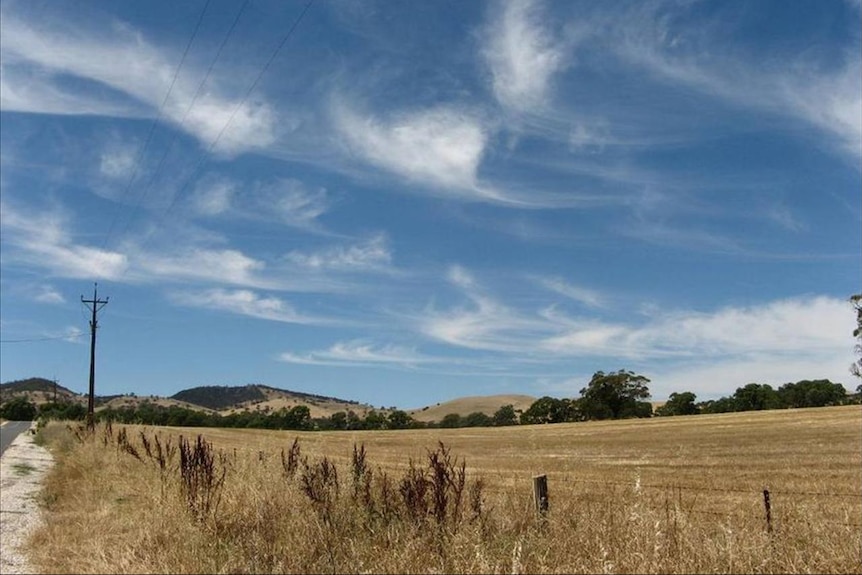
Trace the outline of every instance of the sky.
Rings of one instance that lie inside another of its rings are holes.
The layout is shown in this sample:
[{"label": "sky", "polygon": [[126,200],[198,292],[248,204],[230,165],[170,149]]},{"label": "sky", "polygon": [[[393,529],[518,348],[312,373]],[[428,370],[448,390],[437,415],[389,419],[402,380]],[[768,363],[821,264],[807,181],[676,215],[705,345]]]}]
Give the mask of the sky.
[{"label": "sky", "polygon": [[3,0],[0,17],[0,381],[43,376],[85,394],[89,375],[90,313],[81,299],[109,298],[97,317],[96,394],[170,395],[192,386],[258,384],[407,409],[472,395],[517,394],[576,398],[595,372],[625,369],[646,376],[654,399],[689,390],[701,400],[725,396],[751,381],[773,385],[824,377],[853,389],[855,315],[848,298],[862,291],[862,12],[859,1],[417,2],[228,0],[73,2]]}]

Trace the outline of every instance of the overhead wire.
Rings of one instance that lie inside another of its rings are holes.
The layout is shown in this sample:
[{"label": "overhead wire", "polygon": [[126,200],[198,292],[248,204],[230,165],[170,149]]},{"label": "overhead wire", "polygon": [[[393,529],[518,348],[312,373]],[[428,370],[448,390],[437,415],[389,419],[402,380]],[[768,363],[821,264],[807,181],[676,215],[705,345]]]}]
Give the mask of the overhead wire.
[{"label": "overhead wire", "polygon": [[47,341],[78,338],[87,334],[84,332],[79,332],[79,333],[60,336],[45,337],[39,338],[11,339],[4,340],[0,340],[0,343],[21,343],[34,342]]},{"label": "overhead wire", "polygon": [[303,19],[315,0],[309,0],[303,9],[262,68],[240,102],[235,107],[232,113],[216,137],[210,144],[204,153],[202,153],[195,168],[175,196],[161,217],[163,220],[170,213],[198,173],[206,164],[208,158],[232,123],[240,109],[244,106],[264,75]]},{"label": "overhead wire", "polygon": [[[210,63],[205,75],[199,84],[177,127],[178,130],[184,126],[186,121],[194,106],[203,92],[204,87],[209,79],[215,66],[241,18],[246,8],[250,4],[250,0],[245,0],[234,18],[232,23],[225,36],[219,46],[214,57]],[[148,182],[140,196],[136,205],[140,204],[149,192],[160,173],[161,173],[169,152],[173,149],[179,134],[175,132],[169,144],[165,146],[164,151],[159,161]],[[130,213],[125,226],[118,236],[123,237],[130,227],[133,215]]]},{"label": "overhead wire", "polygon": [[[133,165],[132,172],[122,196],[127,196],[138,173],[138,168],[151,141],[156,126],[163,116],[165,106],[169,99],[178,77],[193,43],[199,31],[205,14],[212,0],[207,0],[200,14],[195,27],[182,55],[181,59],[174,73],[172,80],[159,108],[157,117],[151,122],[147,137],[143,145],[140,149]],[[122,209],[122,204],[118,204],[118,207],[112,220],[102,245],[102,251],[106,248]],[[138,202],[132,204],[132,210],[137,206]]]}]

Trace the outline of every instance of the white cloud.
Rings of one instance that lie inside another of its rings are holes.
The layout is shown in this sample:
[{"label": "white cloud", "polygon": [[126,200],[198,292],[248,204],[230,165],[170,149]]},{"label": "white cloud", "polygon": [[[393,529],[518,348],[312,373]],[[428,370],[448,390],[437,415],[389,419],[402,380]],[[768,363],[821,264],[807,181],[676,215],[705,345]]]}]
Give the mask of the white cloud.
[{"label": "white cloud", "polygon": [[469,293],[475,293],[478,287],[478,285],[472,273],[471,273],[461,265],[451,265],[447,273],[448,280],[454,285],[463,289]]},{"label": "white cloud", "polygon": [[551,78],[563,65],[564,50],[542,23],[543,17],[536,2],[529,0],[517,0],[505,3],[502,11],[493,21],[486,32],[487,37],[483,54],[492,72],[494,93],[503,106],[519,111],[527,111],[534,107],[543,105],[546,100]]},{"label": "white cloud", "polygon": [[[28,113],[62,115],[97,115],[133,118],[146,116],[147,112],[144,106],[137,102],[118,101],[114,98],[106,97],[100,94],[70,93],[54,83],[52,77],[39,70],[20,69],[23,67],[0,63],[0,110]],[[1,33],[0,45],[3,45]]]},{"label": "white cloud", "polygon": [[[3,110],[51,113],[91,113],[114,114],[123,112],[123,106],[112,102],[100,110],[101,94],[92,99],[84,92],[73,93],[61,84],[62,76],[68,75],[96,82],[117,91],[116,101],[129,98],[150,108],[152,116],[157,114],[174,76],[175,57],[150,44],[139,34],[122,25],[89,29],[78,28],[68,24],[59,25],[46,21],[37,24],[24,21],[6,9],[3,15],[2,49],[4,60],[17,71],[10,75],[4,73]],[[240,102],[220,94],[222,90],[215,79],[209,79],[209,92],[199,99],[187,116],[186,111],[196,92],[198,74],[187,71],[178,77],[162,112],[162,116],[208,145],[221,135],[215,151],[230,154],[268,146],[274,141],[273,127],[277,124],[275,114],[267,103]],[[40,83],[28,86],[17,83],[27,79],[26,74],[18,73],[21,68],[39,71]],[[65,102],[71,107],[67,110],[61,110]],[[231,126],[222,133],[229,120]]]},{"label": "white cloud", "polygon": [[724,39],[708,30],[697,29],[698,43],[684,38],[685,32],[673,28],[669,20],[652,12],[653,8],[648,7],[617,19],[613,47],[624,59],[648,70],[658,77],[696,90],[739,106],[753,108],[808,123],[832,138],[830,143],[857,162],[862,150],[862,58],[858,45],[846,53],[842,61],[830,63],[830,68],[808,61],[805,55],[783,54],[780,60],[793,62],[781,67],[770,67],[766,55],[755,59],[742,56],[717,56],[728,51],[711,49],[710,43],[720,42]]},{"label": "white cloud", "polygon": [[[847,301],[825,296],[801,296],[746,306],[729,306],[706,312],[684,310],[665,312],[655,309],[648,315],[615,322],[596,317],[568,317],[551,306],[533,314],[507,306],[484,293],[472,275],[462,267],[454,266],[448,272],[449,281],[461,289],[474,304],[470,307],[438,311],[430,309],[415,320],[418,331],[431,339],[466,349],[506,353],[500,362],[520,361],[535,361],[539,365],[576,361],[606,362],[610,360],[631,364],[655,379],[670,382],[657,387],[657,394],[678,390],[670,387],[703,371],[703,387],[683,386],[694,391],[728,390],[729,380],[748,377],[765,382],[782,382],[819,377],[841,381],[853,359],[851,334],[854,327],[854,315]],[[583,293],[562,281],[552,281],[545,287],[596,304],[596,294]],[[588,305],[593,310],[605,308]]]},{"label": "white cloud", "polygon": [[224,213],[230,210],[231,206],[231,202],[236,186],[234,182],[224,179],[205,178],[196,187],[193,193],[192,198],[193,209],[199,214],[205,216],[216,216]]},{"label": "white cloud", "polygon": [[312,232],[322,232],[318,219],[330,209],[332,203],[325,188],[311,189],[300,181],[293,179],[276,179],[271,181],[244,183],[223,176],[211,174],[201,179],[190,198],[191,209],[197,214],[204,216],[228,216],[241,219],[276,221],[292,227]]},{"label": "white cloud", "polygon": [[353,340],[345,342],[337,342],[327,350],[315,351],[300,354],[291,352],[285,352],[279,355],[278,359],[283,362],[310,365],[355,366],[389,366],[411,367],[416,365],[438,361],[434,358],[421,355],[413,348],[391,345],[376,345],[364,340]]},{"label": "white cloud", "polygon": [[58,211],[45,211],[25,213],[13,208],[6,202],[1,202],[0,207],[3,225],[3,238],[6,249],[3,254],[12,260],[23,262],[37,268],[47,269],[52,274],[67,278],[108,279],[117,279],[123,275],[128,266],[127,255],[115,252],[83,245],[76,243],[68,230],[67,216]]},{"label": "white cloud", "polygon": [[547,335],[550,330],[557,329],[546,321],[524,315],[502,304],[483,293],[475,279],[469,271],[460,266],[451,266],[448,276],[450,282],[463,290],[465,294],[474,304],[472,309],[459,308],[444,312],[429,310],[418,319],[418,330],[430,338],[460,347],[493,351],[517,351],[529,354],[536,338]]},{"label": "white cloud", "polygon": [[256,275],[266,267],[264,262],[247,256],[238,250],[230,249],[219,250],[200,248],[188,248],[173,254],[144,254],[140,259],[140,267],[143,272],[176,279],[206,280],[239,285],[265,287],[266,282]]},{"label": "white cloud", "polygon": [[602,355],[642,360],[673,357],[684,358],[702,357],[717,360],[729,357],[745,358],[758,354],[776,357],[818,357],[849,346],[847,334],[852,333],[852,319],[847,302],[821,296],[780,300],[757,306],[743,307],[727,307],[710,313],[686,311],[654,315],[646,325],[611,324],[593,320],[571,321],[566,333],[548,338],[539,344],[549,352],[567,355]]},{"label": "white cloud", "polygon": [[331,321],[304,315],[296,311],[290,304],[276,297],[264,297],[250,290],[229,290],[216,288],[198,292],[183,292],[173,294],[172,299],[178,304],[229,312],[235,314],[273,321],[297,324],[319,324],[332,323]]},{"label": "white cloud", "polygon": [[297,265],[315,270],[359,271],[380,270],[385,269],[391,262],[391,254],[385,234],[380,233],[373,236],[363,243],[346,247],[340,246],[329,248],[321,251],[308,253],[299,251],[292,251],[286,255],[288,260]]},{"label": "white cloud", "polygon": [[568,142],[571,149],[575,151],[591,153],[598,153],[603,151],[606,146],[617,143],[615,139],[611,137],[607,123],[603,121],[595,121],[588,123],[585,121],[581,120],[574,122],[569,132]]},{"label": "white cloud", "polygon": [[260,195],[256,201],[260,210],[276,215],[280,220],[289,225],[300,228],[315,228],[319,217],[327,212],[331,204],[326,188],[310,189],[301,182],[294,179],[282,179],[270,185],[263,186]]},{"label": "white cloud", "polygon": [[442,106],[432,109],[394,114],[385,119],[360,116],[344,106],[336,106],[334,114],[338,130],[344,135],[351,150],[370,163],[407,179],[430,187],[439,188],[465,197],[494,199],[495,193],[480,186],[477,181],[477,171],[488,140],[488,130],[476,116],[459,108]]},{"label": "white cloud", "polygon": [[81,336],[85,334],[83,331],[77,327],[71,326],[67,326],[64,331],[65,341],[72,343],[82,343],[83,341]]},{"label": "white cloud", "polygon": [[129,179],[135,167],[135,155],[133,150],[128,147],[119,147],[113,145],[101,154],[100,161],[100,173],[105,176],[112,179],[127,180]]},{"label": "white cloud", "polygon": [[546,288],[566,297],[589,307],[600,308],[605,306],[605,297],[600,293],[594,290],[570,284],[560,278],[552,277],[546,278],[539,278],[539,283]]},{"label": "white cloud", "polygon": [[785,77],[776,78],[774,91],[784,105],[786,113],[804,120],[835,137],[838,145],[858,163],[862,150],[862,68],[862,57],[859,56],[857,46],[857,54],[850,57],[843,70],[832,74],[811,70]]},{"label": "white cloud", "polygon": [[39,288],[39,292],[34,296],[34,300],[40,303],[55,304],[62,304],[66,302],[65,298],[52,286],[48,285],[44,285]]}]

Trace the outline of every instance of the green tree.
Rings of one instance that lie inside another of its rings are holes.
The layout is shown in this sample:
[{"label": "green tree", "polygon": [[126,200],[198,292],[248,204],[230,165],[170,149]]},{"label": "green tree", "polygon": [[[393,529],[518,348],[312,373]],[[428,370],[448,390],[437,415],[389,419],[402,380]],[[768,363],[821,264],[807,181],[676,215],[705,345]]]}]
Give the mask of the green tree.
[{"label": "green tree", "polygon": [[352,410],[348,410],[346,418],[346,429],[351,430],[364,428],[364,423],[362,419]]},{"label": "green tree", "polygon": [[662,416],[693,415],[699,413],[699,409],[695,402],[697,396],[692,392],[671,393],[667,402],[655,411],[655,415]]},{"label": "green tree", "polygon": [[702,414],[711,414],[732,412],[737,411],[736,403],[733,397],[722,397],[716,400],[709,400],[698,403],[697,406]]},{"label": "green tree", "polygon": [[12,421],[31,421],[36,418],[37,408],[35,404],[27,400],[25,397],[21,396],[13,399],[0,406],[0,417]]},{"label": "green tree", "polygon": [[296,405],[287,412],[285,420],[285,427],[288,429],[297,429],[295,430],[309,429],[311,422],[311,416],[309,407],[305,405]]},{"label": "green tree", "polygon": [[403,410],[395,410],[390,413],[388,417],[388,427],[391,429],[407,429],[412,425],[413,418]]},{"label": "green tree", "polygon": [[330,425],[332,429],[339,430],[347,430],[348,421],[347,414],[343,411],[333,413],[330,417]]},{"label": "green tree", "polygon": [[464,418],[462,423],[464,427],[488,427],[492,425],[493,421],[491,417],[482,412],[477,411],[469,414]]},{"label": "green tree", "polygon": [[595,373],[587,387],[581,390],[581,400],[578,406],[586,419],[613,419],[635,417],[649,417],[653,414],[650,403],[642,400],[650,399],[650,393],[647,385],[650,380],[645,377],[626,370],[619,371],[607,374],[601,371]]},{"label": "green tree", "polygon": [[462,426],[461,417],[458,413],[451,413],[444,416],[440,422],[439,427],[444,428],[457,428]]},{"label": "green tree", "polygon": [[737,389],[733,396],[737,411],[765,410],[774,409],[781,407],[781,402],[777,392],[768,384],[749,383],[743,387]]},{"label": "green tree", "polygon": [[45,403],[38,407],[38,414],[40,418],[59,420],[83,420],[86,415],[86,407],[80,404],[67,401],[60,401]]},{"label": "green tree", "polygon": [[363,428],[369,430],[376,430],[385,429],[388,421],[384,415],[372,409],[365,415]]},{"label": "green tree", "polygon": [[778,388],[778,393],[781,404],[785,407],[801,408],[810,407],[818,407],[843,404],[847,396],[846,390],[842,384],[824,380],[804,380],[794,383],[787,383]]},{"label": "green tree", "polygon": [[568,421],[569,401],[547,396],[543,396],[531,404],[531,406],[521,414],[521,424],[539,424],[558,423]]},{"label": "green tree", "polygon": [[494,426],[507,426],[516,425],[518,422],[518,418],[515,410],[512,404],[506,404],[508,405],[501,406],[494,414],[492,418]]}]

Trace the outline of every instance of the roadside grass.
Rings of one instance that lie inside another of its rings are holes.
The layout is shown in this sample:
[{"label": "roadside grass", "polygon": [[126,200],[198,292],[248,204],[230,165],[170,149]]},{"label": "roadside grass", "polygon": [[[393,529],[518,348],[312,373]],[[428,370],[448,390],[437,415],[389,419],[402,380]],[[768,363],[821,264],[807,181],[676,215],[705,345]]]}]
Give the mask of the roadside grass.
[{"label": "roadside grass", "polygon": [[[31,537],[29,553],[42,572],[301,573],[557,573],[862,573],[862,411],[856,406],[830,408],[485,429],[302,433],[258,430],[197,429],[100,426],[94,434],[63,424],[49,424],[42,432],[59,457],[45,484],[45,524]],[[550,508],[545,517],[537,515],[532,502],[532,476],[542,473],[548,476]],[[763,489],[771,493],[771,531],[766,528]]]}]

